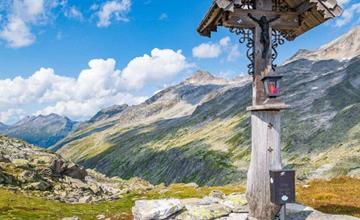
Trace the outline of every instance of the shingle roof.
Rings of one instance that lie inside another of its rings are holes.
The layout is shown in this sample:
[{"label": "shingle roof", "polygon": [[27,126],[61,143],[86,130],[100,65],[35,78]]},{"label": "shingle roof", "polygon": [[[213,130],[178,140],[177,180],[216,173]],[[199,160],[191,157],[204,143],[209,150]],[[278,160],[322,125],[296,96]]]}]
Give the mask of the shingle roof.
[{"label": "shingle roof", "polygon": [[[300,23],[299,27],[294,29],[280,30],[288,40],[292,40],[311,29],[330,19],[341,15],[342,9],[336,0],[284,0],[288,7],[290,11],[298,13]],[[198,32],[203,36],[207,36],[210,37],[212,32],[216,32],[218,26],[223,26],[223,24],[227,18],[226,14],[233,12],[241,2],[246,0],[214,0],[210,8],[198,28]]]}]

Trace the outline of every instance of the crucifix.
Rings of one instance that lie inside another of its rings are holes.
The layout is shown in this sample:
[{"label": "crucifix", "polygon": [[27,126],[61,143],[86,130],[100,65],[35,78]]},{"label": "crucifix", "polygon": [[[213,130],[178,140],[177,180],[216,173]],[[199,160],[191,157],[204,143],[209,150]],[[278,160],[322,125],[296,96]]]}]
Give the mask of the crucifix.
[{"label": "crucifix", "polygon": [[252,106],[247,108],[251,114],[252,139],[251,154],[251,160],[247,177],[247,197],[250,211],[248,219],[271,220],[279,212],[280,206],[271,202],[270,195],[270,171],[282,170],[280,138],[281,130],[281,111],[290,107],[278,98],[278,80],[282,77],[276,75],[274,60],[277,55],[276,47],[284,42],[284,39],[291,41],[309,30],[342,13],[342,9],[335,0],[214,0],[214,1],[197,30],[203,36],[211,37],[211,33],[216,31],[219,26],[229,28],[231,32],[240,36],[240,43],[245,43],[248,48],[247,56],[250,61],[249,72],[253,77],[253,84]]}]

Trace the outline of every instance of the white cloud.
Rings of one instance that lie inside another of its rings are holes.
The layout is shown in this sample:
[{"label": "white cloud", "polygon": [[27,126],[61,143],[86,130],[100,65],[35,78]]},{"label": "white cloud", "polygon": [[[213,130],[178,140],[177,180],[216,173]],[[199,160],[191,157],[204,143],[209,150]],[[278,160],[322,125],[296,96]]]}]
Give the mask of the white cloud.
[{"label": "white cloud", "polygon": [[1,112],[0,113],[0,122],[2,122],[6,124],[10,124],[26,116],[26,112],[22,109],[8,109],[8,110]]},{"label": "white cloud", "polygon": [[131,5],[131,0],[111,0],[113,1],[108,1],[103,4],[100,9],[97,13],[99,20],[97,23],[98,28],[99,27],[107,27],[111,25],[111,21],[114,17],[115,20],[122,21],[128,21],[128,19],[125,15],[130,11]]},{"label": "white cloud", "polygon": [[163,79],[175,75],[191,66],[191,65],[186,62],[186,59],[181,50],[175,51],[168,49],[161,50],[156,48],[151,51],[151,55],[146,54],[142,57],[138,57],[129,62],[129,63],[122,73],[122,78],[129,89],[139,89],[143,87],[146,81]]},{"label": "white cloud", "polygon": [[214,58],[219,57],[222,52],[220,45],[216,44],[207,43],[203,43],[198,46],[193,48],[192,52],[194,57],[201,58]]},{"label": "white cloud", "polygon": [[153,49],[150,55],[134,58],[128,64],[122,71],[116,68],[116,61],[113,59],[94,59],[89,61],[89,67],[81,71],[77,77],[68,77],[57,75],[53,69],[49,68],[42,68],[37,71],[28,78],[18,77],[11,79],[0,80],[0,121],[7,122],[12,121],[16,118],[18,119],[25,114],[17,109],[23,109],[28,114],[45,114],[56,113],[61,115],[65,115],[73,119],[80,120],[84,120],[89,118],[102,108],[117,104],[137,104],[145,100],[145,97],[133,95],[130,90],[143,88],[147,82],[159,82],[163,83],[164,79],[175,75],[186,69],[190,66],[180,51]]},{"label": "white cloud", "polygon": [[226,37],[222,38],[219,42],[219,44],[223,47],[225,47],[229,45],[231,41],[230,37]]},{"label": "white cloud", "polygon": [[0,33],[0,38],[1,38],[6,41],[10,47],[15,48],[24,47],[32,44],[35,40],[35,36],[30,32],[29,28],[25,22],[21,19],[16,17],[11,17],[13,18],[10,18],[7,24],[4,28]]},{"label": "white cloud", "polygon": [[31,26],[37,25],[46,24],[51,16],[50,15],[51,10],[58,5],[56,0],[7,0],[7,6],[3,14],[3,22],[0,33],[0,39],[6,41],[10,47],[15,48],[24,47],[30,45],[35,42],[36,37],[31,31]]},{"label": "white cloud", "polygon": [[360,3],[355,3],[357,4],[353,4],[349,7],[345,9],[341,17],[337,19],[336,18],[335,25],[337,27],[341,27],[345,25],[350,23],[353,19],[354,17],[358,17],[358,14],[360,14]]},{"label": "white cloud", "polygon": [[66,17],[76,19],[80,21],[83,21],[84,18],[82,12],[74,6],[71,6],[71,7],[65,10],[64,14]]},{"label": "white cloud", "polygon": [[236,44],[231,44],[231,40],[230,37],[224,37],[217,43],[203,43],[198,46],[194,47],[192,51],[194,57],[199,58],[215,58],[219,57],[219,56],[224,53],[228,55],[227,56],[226,60],[229,61],[233,61],[240,56],[239,46],[236,42]]}]

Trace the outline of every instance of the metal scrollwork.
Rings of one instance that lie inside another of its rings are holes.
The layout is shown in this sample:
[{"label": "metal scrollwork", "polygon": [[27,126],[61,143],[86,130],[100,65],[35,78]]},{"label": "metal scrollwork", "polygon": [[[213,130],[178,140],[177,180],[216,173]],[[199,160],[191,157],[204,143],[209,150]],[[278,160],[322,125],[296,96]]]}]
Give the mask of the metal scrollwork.
[{"label": "metal scrollwork", "polygon": [[277,48],[279,45],[283,45],[285,43],[285,39],[281,33],[279,31],[273,30],[272,33],[272,51],[273,49],[272,56],[272,68],[275,72],[275,69],[277,66],[274,62],[278,56]]},{"label": "metal scrollwork", "polygon": [[238,1],[240,2],[234,5],[238,8],[247,9],[253,9],[257,8],[255,6],[255,0],[240,0],[242,1]]},{"label": "metal scrollwork", "polygon": [[230,29],[230,32],[235,34],[239,36],[239,41],[241,44],[246,43],[246,46],[248,49],[246,54],[248,59],[249,59],[250,63],[247,67],[248,67],[248,74],[250,75],[254,75],[254,53],[255,55],[254,46],[254,38],[253,40],[254,33],[253,35],[254,31],[253,29],[247,29],[234,28]]},{"label": "metal scrollwork", "polygon": [[284,12],[289,11],[289,7],[287,3],[283,0],[272,0],[273,4],[273,11]]}]

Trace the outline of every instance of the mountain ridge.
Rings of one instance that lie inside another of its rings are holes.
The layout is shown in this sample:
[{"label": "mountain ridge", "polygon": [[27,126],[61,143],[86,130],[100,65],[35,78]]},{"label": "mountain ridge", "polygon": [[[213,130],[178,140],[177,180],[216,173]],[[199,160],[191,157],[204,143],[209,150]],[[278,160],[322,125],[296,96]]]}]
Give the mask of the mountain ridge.
[{"label": "mountain ridge", "polygon": [[289,60],[285,61],[285,64],[301,59],[314,60],[314,61],[325,60],[335,59],[340,61],[349,60],[352,58],[360,55],[360,26],[358,26],[353,28],[348,32],[343,35],[313,51],[303,49],[298,51],[295,55],[290,58]]},{"label": "mountain ridge", "polygon": [[[94,168],[111,176],[119,176],[125,179],[138,176],[153,183],[194,182],[203,185],[211,185],[224,184],[242,181],[246,178],[247,167],[250,159],[250,116],[246,109],[251,103],[251,77],[222,81],[203,71],[197,73],[186,81],[162,90],[138,106],[131,106],[113,118],[98,122],[86,128],[70,134],[58,149],[60,154],[87,167]],[[283,84],[284,101],[294,107],[283,114],[282,154],[287,168],[294,168],[298,170],[298,179],[323,177],[333,177],[339,175],[360,175],[360,171],[357,167],[360,149],[360,119],[355,116],[360,114],[360,79],[359,75],[360,57],[356,56],[351,59],[342,60],[332,59],[317,60],[310,54],[308,59],[296,59],[277,68],[278,73],[284,75]],[[352,34],[348,34],[335,42],[343,42]]]},{"label": "mountain ridge", "polygon": [[12,137],[21,139],[35,145],[45,148],[47,148],[53,145],[65,137],[74,129],[75,129],[78,122],[71,121],[69,118],[52,113],[48,115],[28,116],[20,120],[13,125],[7,126],[0,130],[0,133]]}]

